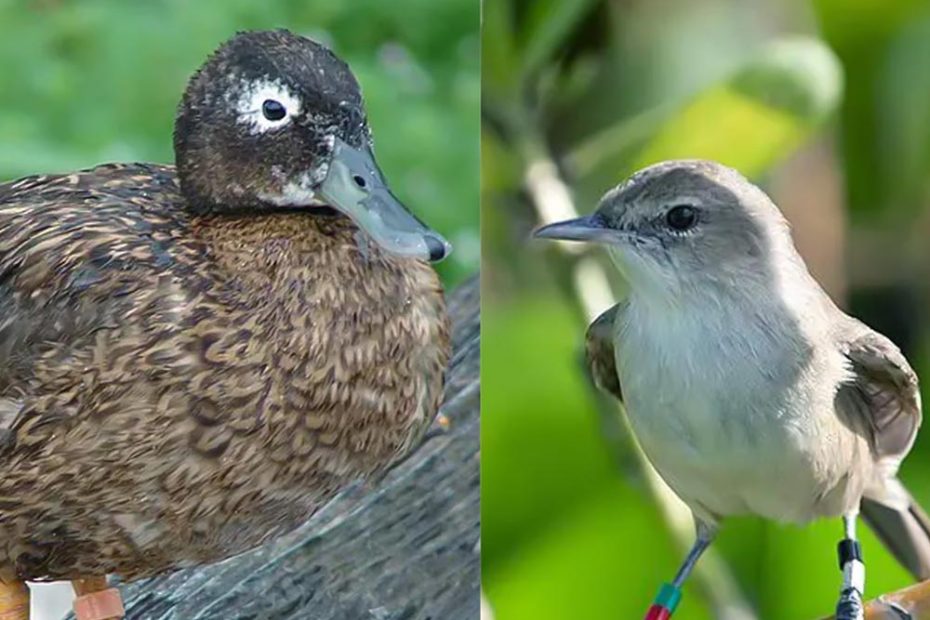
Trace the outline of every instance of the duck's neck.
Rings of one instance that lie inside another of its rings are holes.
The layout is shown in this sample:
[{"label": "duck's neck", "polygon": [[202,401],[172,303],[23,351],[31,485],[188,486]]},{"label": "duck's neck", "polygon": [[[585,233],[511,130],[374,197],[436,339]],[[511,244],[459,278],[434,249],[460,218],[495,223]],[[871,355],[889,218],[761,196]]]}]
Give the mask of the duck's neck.
[{"label": "duck's neck", "polygon": [[319,215],[306,212],[276,212],[265,214],[197,216],[192,220],[193,232],[207,247],[211,267],[218,278],[228,281],[227,292],[229,303],[248,305],[255,308],[284,308],[291,312],[300,306],[324,304],[337,309],[352,301],[376,302],[379,309],[391,306],[395,297],[400,302],[414,293],[423,282],[432,282],[433,278],[425,278],[422,273],[430,267],[415,260],[392,257],[367,241],[349,219],[340,215]]},{"label": "duck's neck", "polygon": [[322,269],[320,263],[330,261],[336,262],[336,253],[343,258],[352,251],[352,246],[357,244],[355,226],[346,217],[325,215],[321,216],[300,212],[275,212],[266,214],[231,214],[200,216],[193,219],[194,234],[207,246],[213,265],[222,274],[249,288],[262,289],[281,286],[294,277],[315,268]]}]

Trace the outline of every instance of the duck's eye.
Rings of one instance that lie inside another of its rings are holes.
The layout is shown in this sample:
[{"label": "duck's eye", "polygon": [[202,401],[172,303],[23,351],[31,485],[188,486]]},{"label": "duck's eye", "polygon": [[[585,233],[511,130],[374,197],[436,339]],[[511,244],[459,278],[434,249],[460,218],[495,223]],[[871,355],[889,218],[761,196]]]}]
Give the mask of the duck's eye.
[{"label": "duck's eye", "polygon": [[684,231],[693,227],[697,220],[697,210],[693,207],[689,205],[679,205],[670,209],[666,215],[666,221],[669,227],[677,231]]},{"label": "duck's eye", "polygon": [[365,188],[367,184],[365,179],[362,176],[358,175],[354,175],[353,180],[359,188]]},{"label": "duck's eye", "polygon": [[284,105],[278,101],[273,99],[266,99],[262,104],[262,113],[265,118],[271,121],[278,121],[286,117],[287,111]]}]

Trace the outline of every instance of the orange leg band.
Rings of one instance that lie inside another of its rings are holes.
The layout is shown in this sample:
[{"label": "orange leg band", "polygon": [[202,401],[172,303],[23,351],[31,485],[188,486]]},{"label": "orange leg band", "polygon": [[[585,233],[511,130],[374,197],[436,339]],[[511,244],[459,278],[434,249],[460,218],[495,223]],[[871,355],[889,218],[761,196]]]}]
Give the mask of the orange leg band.
[{"label": "orange leg band", "polygon": [[77,595],[73,605],[76,620],[118,620],[124,617],[125,613],[120,594],[117,588],[108,588],[105,578],[91,578],[72,581],[72,584]]},{"label": "orange leg band", "polygon": [[30,613],[30,594],[27,585],[21,581],[5,582],[7,581],[0,581],[0,620],[28,620]]}]

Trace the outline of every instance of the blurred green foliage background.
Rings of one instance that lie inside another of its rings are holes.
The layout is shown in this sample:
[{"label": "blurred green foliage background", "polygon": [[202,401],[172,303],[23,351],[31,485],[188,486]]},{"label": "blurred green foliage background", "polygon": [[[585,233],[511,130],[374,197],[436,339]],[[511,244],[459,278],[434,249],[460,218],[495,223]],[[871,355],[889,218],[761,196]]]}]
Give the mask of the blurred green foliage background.
[{"label": "blurred green foliage background", "polygon": [[36,173],[71,171],[107,161],[173,161],[171,131],[175,110],[188,77],[219,44],[239,30],[284,27],[326,43],[348,62],[362,84],[380,162],[396,193],[427,222],[450,238],[456,252],[438,267],[449,285],[476,271],[479,260],[478,218],[479,130],[479,6],[477,0],[351,0],[153,0],[144,2],[113,0],[0,0],[0,181]]},{"label": "blurred green foliage background", "polygon": [[[585,323],[572,282],[577,257],[561,255],[552,244],[530,241],[530,231],[540,220],[526,183],[539,182],[540,163],[552,162],[571,189],[579,212],[590,212],[601,194],[642,165],[674,157],[709,157],[738,168],[769,191],[793,225],[796,242],[814,274],[841,305],[896,341],[930,386],[930,248],[930,14],[930,3],[916,0],[574,0],[485,0],[482,51],[483,424],[482,445],[483,588],[497,620],[641,618],[661,581],[671,579],[685,552],[664,520],[643,477],[628,435],[608,449],[597,412],[611,406],[594,394],[581,370],[580,349]],[[816,618],[832,613],[841,579],[834,552],[841,532],[839,520],[798,527],[737,518],[726,523],[716,545],[755,616],[766,620]],[[870,597],[907,585],[911,579],[862,527]],[[901,473],[923,506],[930,506],[930,431],[924,430]],[[693,581],[675,618],[740,617]],[[624,285],[609,269],[617,296]],[[586,253],[607,266],[600,250]]]}]

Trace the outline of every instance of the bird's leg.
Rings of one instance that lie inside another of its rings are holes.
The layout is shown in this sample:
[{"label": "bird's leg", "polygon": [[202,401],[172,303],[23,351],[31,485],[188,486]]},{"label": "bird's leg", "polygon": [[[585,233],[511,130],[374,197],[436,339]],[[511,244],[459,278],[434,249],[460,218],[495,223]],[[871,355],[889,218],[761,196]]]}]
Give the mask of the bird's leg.
[{"label": "bird's leg", "polygon": [[73,604],[76,620],[118,620],[124,617],[125,613],[118,589],[114,588],[109,588],[105,577],[93,577],[71,581],[77,596]]},{"label": "bird's leg", "polygon": [[9,578],[0,577],[0,620],[28,620],[30,613],[30,595],[28,587],[24,582],[13,577]]},{"label": "bird's leg", "polygon": [[696,519],[696,540],[671,583],[663,583],[646,615],[644,620],[666,620],[671,617],[681,598],[681,588],[688,577],[691,573],[699,558],[712,542],[716,534],[716,528]]},{"label": "bird's leg", "polygon": [[835,620],[862,620],[864,616],[863,598],[865,579],[865,568],[859,543],[856,537],[856,524],[858,511],[843,516],[845,537],[838,545],[839,564],[843,574],[843,583],[836,609]]}]

